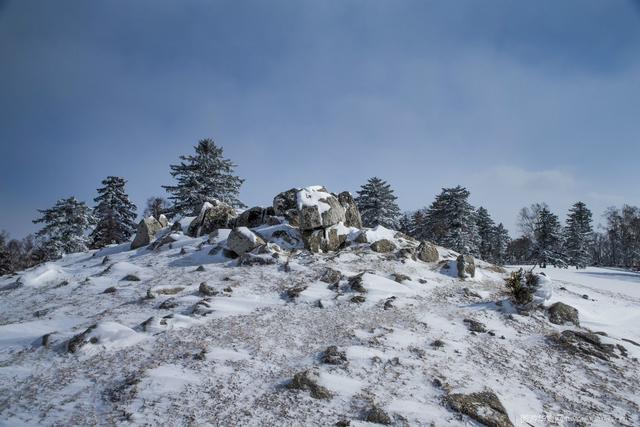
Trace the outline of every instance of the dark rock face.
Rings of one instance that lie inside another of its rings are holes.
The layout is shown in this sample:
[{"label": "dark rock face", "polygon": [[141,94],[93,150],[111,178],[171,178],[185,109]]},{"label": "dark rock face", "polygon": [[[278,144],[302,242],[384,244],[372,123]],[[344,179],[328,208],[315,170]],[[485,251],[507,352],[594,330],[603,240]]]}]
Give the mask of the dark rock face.
[{"label": "dark rock face", "polygon": [[457,263],[458,277],[462,279],[468,277],[475,277],[475,262],[473,256],[469,255],[464,255],[460,254],[457,259]]},{"label": "dark rock face", "polygon": [[152,217],[147,217],[140,221],[137,228],[135,237],[131,245],[131,249],[136,249],[140,247],[148,245],[155,237],[157,232],[163,228],[159,221]]},{"label": "dark rock face", "polygon": [[489,427],[514,427],[509,419],[506,410],[494,392],[490,391],[467,394],[451,394],[446,397],[445,401],[452,410],[459,412],[468,416],[474,420]]},{"label": "dark rock face", "polygon": [[338,194],[338,200],[345,210],[345,220],[344,224],[348,227],[362,228],[362,222],[360,213],[354,199],[350,193],[345,191]]},{"label": "dark rock face", "polygon": [[275,196],[273,200],[273,207],[275,215],[280,216],[284,216],[286,217],[290,214],[297,215],[297,195],[298,189],[293,188]]},{"label": "dark rock face", "polygon": [[331,399],[333,395],[328,389],[318,384],[318,379],[317,375],[308,370],[302,372],[296,373],[290,383],[286,387],[290,389],[299,390],[309,390],[311,397],[318,399]]},{"label": "dark rock face", "polygon": [[578,310],[573,307],[568,305],[561,302],[556,302],[547,309],[548,313],[549,321],[555,324],[562,325],[568,322],[575,324],[577,326],[579,326],[579,319]]},{"label": "dark rock face", "polygon": [[204,203],[198,215],[191,223],[188,228],[187,234],[192,237],[197,237],[209,234],[215,230],[221,228],[227,228],[230,221],[235,218],[237,215],[234,208],[223,202],[215,201],[212,203]]},{"label": "dark rock face", "polygon": [[386,253],[394,251],[396,249],[396,245],[392,242],[391,241],[386,239],[382,239],[375,242],[370,245],[370,247],[373,251],[381,253]]},{"label": "dark rock face", "polygon": [[252,228],[257,227],[266,223],[268,216],[273,216],[274,212],[274,208],[253,207],[241,213],[235,220],[235,227],[245,227]]},{"label": "dark rock face", "polygon": [[341,272],[337,270],[329,268],[326,268],[320,277],[321,282],[328,283],[328,284],[333,285],[337,283],[341,280],[343,276]]},{"label": "dark rock face", "polygon": [[416,251],[416,256],[420,261],[432,263],[430,262],[437,262],[439,259],[439,254],[436,246],[428,242],[421,242]]}]

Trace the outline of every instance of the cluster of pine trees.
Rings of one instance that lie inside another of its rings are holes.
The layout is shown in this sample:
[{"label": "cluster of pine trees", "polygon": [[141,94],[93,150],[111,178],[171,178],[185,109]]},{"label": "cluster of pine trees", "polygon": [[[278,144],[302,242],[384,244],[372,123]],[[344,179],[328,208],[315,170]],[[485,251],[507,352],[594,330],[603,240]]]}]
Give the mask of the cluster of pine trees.
[{"label": "cluster of pine trees", "polygon": [[[122,177],[108,176],[97,190],[98,195],[94,200],[95,204],[93,208],[73,197],[58,200],[52,207],[38,211],[41,215],[32,222],[43,226],[34,236],[29,235],[23,240],[10,239],[6,232],[0,232],[0,276],[30,267],[42,262],[59,258],[65,254],[84,251],[129,241],[136,229],[137,207],[130,200],[125,188],[126,180]],[[177,215],[193,215],[205,201],[221,200],[235,207],[244,207],[238,196],[243,180],[234,175],[235,164],[223,157],[223,150],[210,139],[203,139],[195,148],[195,155],[180,156],[180,164],[170,165],[171,173],[177,184],[163,187],[170,195],[170,202],[160,196],[148,199],[144,215],[158,218],[163,214],[169,217]]]},{"label": "cluster of pine trees", "polygon": [[[397,203],[397,197],[390,185],[379,177],[371,177],[357,192],[356,201],[365,227],[381,226],[399,230],[420,240],[427,240],[465,254],[470,254],[495,264],[529,264],[584,267],[591,265],[638,267],[640,263],[640,209],[636,207],[611,208],[605,213],[606,225],[601,231],[593,231],[591,212],[583,202],[577,202],[571,207],[564,225],[545,203],[536,203],[519,211],[518,220],[521,236],[512,240],[503,224],[495,222],[483,206],[476,208],[469,203],[470,192],[464,187],[443,188],[428,207],[403,214]],[[73,197],[59,200],[51,208],[39,210],[40,217],[32,221],[43,226],[36,234],[20,240],[10,239],[6,232],[0,232],[0,275],[27,268],[44,261],[55,259],[67,254],[129,241],[136,228],[137,207],[130,201],[125,189],[126,179],[110,175],[102,183],[92,208]],[[169,195],[169,201],[159,196],[147,200],[144,216],[193,216],[204,202],[219,200],[238,208],[246,207],[239,199],[239,190],[244,181],[234,174],[235,164],[223,157],[223,150],[210,139],[200,140],[193,155],[179,156],[180,163],[170,166],[170,173],[177,183],[163,187]]]}]

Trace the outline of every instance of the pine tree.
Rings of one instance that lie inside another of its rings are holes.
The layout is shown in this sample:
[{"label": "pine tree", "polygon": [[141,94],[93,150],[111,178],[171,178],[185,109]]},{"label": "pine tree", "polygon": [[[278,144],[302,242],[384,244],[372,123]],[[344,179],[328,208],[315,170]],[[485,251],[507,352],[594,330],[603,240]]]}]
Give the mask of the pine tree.
[{"label": "pine tree", "polygon": [[169,204],[165,198],[156,196],[151,198],[147,199],[146,206],[144,213],[144,216],[147,217],[151,216],[159,220],[160,215],[166,215],[170,209]]},{"label": "pine tree", "polygon": [[173,202],[172,212],[187,215],[192,215],[197,213],[204,202],[210,202],[217,200],[227,203],[234,207],[246,207],[238,198],[239,190],[244,180],[232,174],[236,165],[223,157],[223,149],[219,147],[210,138],[199,141],[195,149],[196,155],[180,156],[180,164],[170,166],[172,175],[177,181],[176,186],[162,186],[171,195],[169,199]]},{"label": "pine tree", "polygon": [[14,271],[11,258],[11,254],[7,246],[8,234],[4,231],[0,231],[0,276],[12,273]]},{"label": "pine tree", "polygon": [[136,206],[129,199],[125,191],[125,187],[126,181],[120,177],[110,176],[101,182],[103,186],[97,190],[99,195],[93,200],[98,204],[94,209],[94,215],[98,223],[90,236],[93,247],[98,248],[115,243],[122,243],[129,240],[135,230]]},{"label": "pine tree", "polygon": [[593,240],[592,217],[592,213],[583,202],[576,202],[569,211],[565,231],[565,245],[568,262],[576,267],[576,269],[582,268],[586,268],[591,262]]},{"label": "pine tree", "polygon": [[479,238],[477,229],[475,208],[468,202],[469,192],[465,187],[458,186],[453,188],[444,188],[428,209],[425,216],[423,233],[427,239],[461,253],[474,255],[478,255]]},{"label": "pine tree", "polygon": [[557,216],[544,207],[539,213],[535,225],[535,232],[534,257],[538,264],[543,268],[549,263],[555,266],[566,267],[565,257],[562,251],[561,226]]},{"label": "pine tree", "polygon": [[496,229],[495,224],[488,212],[484,207],[479,207],[476,212],[476,222],[479,239],[478,251],[481,259],[489,262],[493,262],[494,247],[496,238],[495,233]]},{"label": "pine tree", "polygon": [[412,224],[412,214],[408,212],[404,212],[401,216],[398,222],[398,231],[400,231],[405,234],[411,236],[413,227]]},{"label": "pine tree", "polygon": [[77,200],[73,197],[58,200],[52,208],[43,210],[37,210],[43,215],[32,223],[41,223],[45,224],[43,228],[36,233],[36,237],[40,240],[41,244],[40,248],[43,259],[56,259],[67,253],[82,252],[88,249],[89,238],[86,236],[86,232],[89,228],[95,222],[90,210],[85,203]]},{"label": "pine tree", "polygon": [[374,227],[378,225],[393,229],[398,229],[398,220],[401,212],[396,202],[397,198],[388,183],[376,177],[372,177],[361,188],[357,193],[356,202],[361,214],[363,225],[367,227]]},{"label": "pine tree", "polygon": [[495,228],[493,234],[493,239],[491,261],[492,262],[498,265],[505,265],[508,260],[508,248],[511,241],[510,237],[508,232],[501,222]]}]

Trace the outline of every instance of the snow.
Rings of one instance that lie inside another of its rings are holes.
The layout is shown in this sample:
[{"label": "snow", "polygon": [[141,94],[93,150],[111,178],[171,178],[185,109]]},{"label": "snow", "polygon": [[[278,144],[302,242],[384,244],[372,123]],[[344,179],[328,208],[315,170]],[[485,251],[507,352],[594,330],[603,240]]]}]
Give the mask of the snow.
[{"label": "snow", "polygon": [[320,214],[330,210],[331,206],[322,200],[333,196],[324,190],[322,186],[309,186],[302,189],[297,192],[297,205],[299,210],[303,209],[303,207],[317,207]]},{"label": "snow", "polygon": [[235,229],[237,232],[255,244],[257,242],[257,238],[256,234],[252,232],[249,228],[245,227],[239,227]]},{"label": "snow", "polygon": [[379,225],[373,228],[369,229],[368,228],[365,232],[367,238],[367,242],[372,243],[381,240],[385,239],[393,241],[397,232],[397,231],[390,229],[386,228],[381,225]]},{"label": "snow", "polygon": [[[607,362],[571,355],[551,345],[549,336],[577,326],[550,324],[543,309],[523,316],[508,302],[502,274],[489,270],[487,264],[478,261],[476,278],[461,280],[438,264],[384,257],[362,245],[351,245],[337,253],[311,254],[298,248],[278,259],[277,265],[237,266],[237,261],[209,251],[228,236],[228,230],[220,230],[216,239],[180,237],[179,244],[156,251],[131,251],[124,245],[69,256],[0,280],[0,351],[0,425],[209,425],[223,419],[227,425],[332,425],[345,418],[353,425],[367,425],[361,418],[371,401],[382,407],[400,425],[438,425],[476,425],[467,417],[460,417],[441,403],[447,391],[467,393],[491,389],[498,395],[514,425],[546,425],[550,416],[576,418],[588,424],[596,418],[601,425],[639,425],[640,376],[635,359],[640,357],[640,348],[625,340],[640,341],[640,274],[598,267],[579,270],[546,268],[541,295],[546,307],[559,300],[578,309],[582,328],[605,332],[604,343],[624,346],[630,354]],[[282,387],[295,373],[310,369],[318,372],[319,383],[335,395],[329,400],[313,399],[307,391]],[[340,366],[321,363],[319,355],[334,344],[348,361]],[[400,246],[415,244],[396,239],[394,230],[378,227],[367,231],[369,241],[390,237]],[[67,353],[66,342],[93,325],[86,342],[75,354]],[[338,269],[344,276],[336,288],[320,281],[326,268]],[[268,237],[278,230],[296,231],[288,225],[281,225],[248,230]],[[492,334],[470,332],[463,319],[481,321]],[[353,292],[347,279],[361,272],[364,293]],[[203,281],[217,293],[213,296],[201,295],[197,289]],[[456,252],[437,248],[445,261],[454,263]],[[291,299],[285,291],[300,285],[307,288]],[[396,272],[410,277],[401,284],[391,279]],[[126,274],[137,274],[142,281],[122,281]],[[366,298],[360,305],[350,301],[356,294]],[[42,336],[50,333],[48,349],[42,346]],[[182,287],[173,296],[158,292]],[[21,286],[7,288],[18,279]],[[102,293],[112,286],[117,292]],[[464,287],[479,295],[469,296]],[[436,378],[446,386],[433,385]]]}]

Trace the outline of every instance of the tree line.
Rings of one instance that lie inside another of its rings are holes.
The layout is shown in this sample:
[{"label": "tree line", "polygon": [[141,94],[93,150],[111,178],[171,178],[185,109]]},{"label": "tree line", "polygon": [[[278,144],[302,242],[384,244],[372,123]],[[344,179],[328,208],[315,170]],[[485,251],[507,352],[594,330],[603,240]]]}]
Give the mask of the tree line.
[{"label": "tree line", "polygon": [[[576,202],[570,209],[564,225],[545,203],[537,203],[521,209],[518,215],[519,238],[511,239],[508,231],[502,223],[496,224],[486,208],[472,206],[469,201],[470,193],[465,187],[443,188],[429,206],[412,212],[401,213],[394,191],[388,183],[379,177],[371,177],[357,192],[356,201],[365,227],[382,226],[398,230],[419,240],[427,240],[464,254],[469,254],[498,265],[511,264],[531,264],[583,268],[589,265],[632,267],[640,266],[640,209],[636,207],[609,208],[605,214],[605,224],[594,232],[592,214],[583,202]],[[136,228],[137,207],[130,201],[125,189],[126,181],[123,177],[109,176],[103,180],[91,207],[73,197],[58,200],[51,208],[38,210],[40,216],[32,221],[43,226],[38,232],[21,240],[11,239],[5,231],[0,232],[0,275],[12,273],[67,254],[129,241]],[[172,185],[162,186],[168,194],[168,199],[156,196],[148,199],[143,215],[157,217],[194,216],[205,201],[219,200],[237,208],[247,207],[239,198],[239,192],[244,180],[234,174],[236,165],[224,156],[223,149],[210,139],[203,139],[195,147],[195,154],[179,156],[180,163],[170,165],[170,173],[176,182]]]}]

